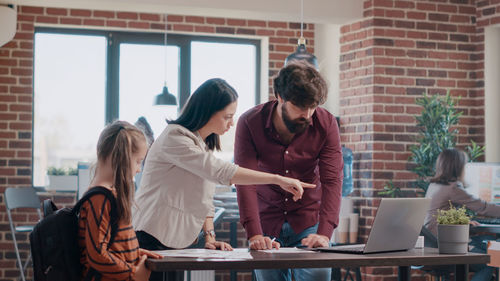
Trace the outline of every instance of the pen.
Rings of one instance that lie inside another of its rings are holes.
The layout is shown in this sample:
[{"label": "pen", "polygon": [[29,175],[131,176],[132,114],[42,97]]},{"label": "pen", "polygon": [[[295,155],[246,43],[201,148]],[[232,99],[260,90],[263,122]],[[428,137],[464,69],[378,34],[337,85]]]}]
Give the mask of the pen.
[{"label": "pen", "polygon": [[271,250],[273,248],[272,244],[276,239],[276,237],[275,237],[271,239]]}]

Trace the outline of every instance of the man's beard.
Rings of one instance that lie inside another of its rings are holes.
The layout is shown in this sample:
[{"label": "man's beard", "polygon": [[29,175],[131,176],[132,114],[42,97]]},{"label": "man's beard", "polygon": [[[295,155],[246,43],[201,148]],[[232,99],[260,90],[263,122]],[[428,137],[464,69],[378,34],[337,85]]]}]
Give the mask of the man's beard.
[{"label": "man's beard", "polygon": [[295,134],[299,134],[305,131],[306,128],[310,125],[311,121],[310,119],[303,118],[303,117],[292,120],[289,116],[289,115],[286,108],[286,104],[282,104],[282,119],[287,128],[291,133]]}]

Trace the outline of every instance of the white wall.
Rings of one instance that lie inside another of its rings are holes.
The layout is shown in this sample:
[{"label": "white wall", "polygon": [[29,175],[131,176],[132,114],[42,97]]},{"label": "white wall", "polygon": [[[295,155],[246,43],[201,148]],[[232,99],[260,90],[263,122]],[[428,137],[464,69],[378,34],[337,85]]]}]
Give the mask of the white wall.
[{"label": "white wall", "polygon": [[329,88],[328,98],[324,106],[328,110],[335,116],[339,116],[340,111],[339,76],[339,69],[340,47],[339,41],[340,37],[340,25],[330,24],[315,24],[315,49],[314,53],[317,58],[319,63],[320,71],[327,81]]},{"label": "white wall", "polygon": [[500,26],[494,26],[492,27],[485,28],[485,112],[485,144],[486,148],[485,153],[485,158],[486,162],[500,162],[500,78]]}]

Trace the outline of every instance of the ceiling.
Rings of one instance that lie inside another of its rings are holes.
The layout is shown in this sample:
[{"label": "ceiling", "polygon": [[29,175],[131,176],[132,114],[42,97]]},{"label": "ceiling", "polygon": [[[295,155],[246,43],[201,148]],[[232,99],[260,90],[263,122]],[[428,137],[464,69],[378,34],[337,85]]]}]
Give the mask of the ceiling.
[{"label": "ceiling", "polygon": [[[79,0],[0,0],[0,3],[23,5],[91,9],[112,10],[192,15],[237,18],[300,22],[300,0],[178,0],[95,0],[91,1]],[[332,24],[342,24],[362,18],[362,0],[304,0],[304,22]]]}]

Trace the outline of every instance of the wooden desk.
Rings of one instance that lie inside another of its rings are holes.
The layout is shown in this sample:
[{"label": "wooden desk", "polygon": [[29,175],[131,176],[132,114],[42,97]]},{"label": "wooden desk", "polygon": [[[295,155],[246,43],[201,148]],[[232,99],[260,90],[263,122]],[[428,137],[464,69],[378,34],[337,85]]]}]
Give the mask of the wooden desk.
[{"label": "wooden desk", "polygon": [[380,266],[399,266],[398,280],[402,281],[410,280],[411,276],[410,271],[410,265],[456,265],[456,281],[467,281],[468,268],[468,264],[481,264],[490,262],[490,256],[485,254],[468,253],[466,254],[439,254],[437,249],[429,248],[424,249],[414,249],[409,251],[361,255],[330,253],[325,253],[307,252],[298,254],[292,253],[275,253],[271,254],[257,251],[250,252],[254,259],[240,260],[206,259],[202,260],[194,258],[178,258],[168,257],[161,259],[147,259],[147,266],[153,271],[190,270],[241,270],[264,269],[295,268],[345,267]]}]

